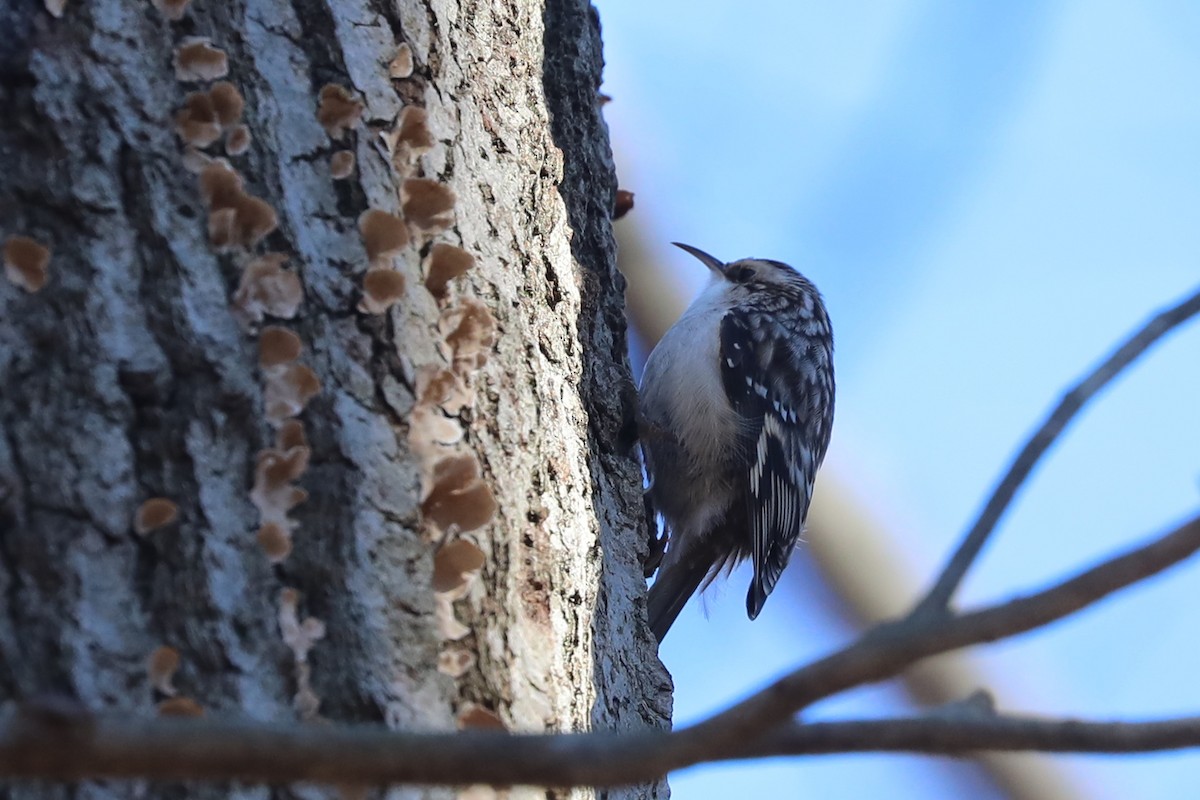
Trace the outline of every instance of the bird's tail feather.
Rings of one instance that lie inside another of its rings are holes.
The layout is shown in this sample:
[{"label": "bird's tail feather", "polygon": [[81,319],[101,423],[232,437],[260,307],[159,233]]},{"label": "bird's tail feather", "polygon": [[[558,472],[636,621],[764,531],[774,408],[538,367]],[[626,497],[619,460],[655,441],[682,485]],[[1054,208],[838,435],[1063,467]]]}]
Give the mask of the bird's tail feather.
[{"label": "bird's tail feather", "polygon": [[689,559],[685,561],[664,564],[656,580],[649,590],[647,605],[650,627],[658,642],[662,642],[666,634],[689,599],[705,579],[711,567],[711,563],[707,563],[702,559]]}]

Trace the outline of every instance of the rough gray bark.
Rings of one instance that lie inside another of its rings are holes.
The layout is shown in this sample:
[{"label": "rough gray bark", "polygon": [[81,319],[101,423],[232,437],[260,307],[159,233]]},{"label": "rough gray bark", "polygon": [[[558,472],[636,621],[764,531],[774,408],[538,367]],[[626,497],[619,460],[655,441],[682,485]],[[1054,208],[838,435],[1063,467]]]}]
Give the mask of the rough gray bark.
[{"label": "rough gray bark", "polygon": [[[0,278],[0,700],[64,694],[87,706],[153,712],[159,700],[145,663],[159,645],[179,651],[175,688],[210,712],[278,720],[309,716],[442,730],[495,715],[509,728],[531,731],[663,726],[669,717],[669,686],[642,621],[640,474],[631,454],[632,387],[626,364],[621,292],[609,222],[615,179],[596,94],[601,63],[598,22],[585,0],[375,3],[368,0],[253,0],[195,4],[173,23],[144,1],[100,0],[69,4],[57,20],[33,0],[0,5],[0,179],[0,236],[29,235],[52,249],[48,284],[32,294]],[[228,55],[230,81],[242,92],[252,145],[230,160],[252,193],[275,208],[279,224],[253,252],[283,252],[304,286],[304,302],[292,320],[266,319],[297,333],[322,388],[300,415],[311,450],[290,556],[272,566],[255,540],[261,517],[251,497],[257,453],[276,444],[267,416],[256,339],[230,310],[249,253],[218,253],[209,243],[207,210],[172,124],[187,95],[211,84],[175,80],[172,51],[188,35],[204,35]],[[405,105],[423,106],[435,141],[411,168],[457,193],[453,227],[403,248],[395,263],[408,283],[403,299],[383,315],[358,310],[368,259],[356,220],[369,207],[400,213],[403,172],[382,141]],[[437,464],[477,462],[498,510],[475,530],[440,530],[428,517]],[[433,242],[459,245],[476,257],[475,267],[438,299],[423,284],[422,257]],[[482,579],[433,592],[438,542],[470,540],[483,552]],[[342,85],[365,106],[343,142],[333,142],[315,118],[322,86]],[[279,621],[284,589],[300,592],[298,615],[322,621],[326,636],[308,646]],[[180,521],[142,536],[132,529],[138,507],[155,496],[177,503]],[[359,167],[347,181],[331,181],[329,156],[348,146]],[[408,43],[417,66],[412,78],[388,77],[398,41]],[[113,784],[57,790],[62,796],[127,797],[132,787]],[[432,375],[458,387],[444,403],[425,390]],[[650,784],[611,794],[646,798],[666,791]],[[188,795],[229,795],[227,789],[187,787]],[[44,796],[46,788],[9,788],[12,796]],[[305,794],[250,787],[237,795]]]}]

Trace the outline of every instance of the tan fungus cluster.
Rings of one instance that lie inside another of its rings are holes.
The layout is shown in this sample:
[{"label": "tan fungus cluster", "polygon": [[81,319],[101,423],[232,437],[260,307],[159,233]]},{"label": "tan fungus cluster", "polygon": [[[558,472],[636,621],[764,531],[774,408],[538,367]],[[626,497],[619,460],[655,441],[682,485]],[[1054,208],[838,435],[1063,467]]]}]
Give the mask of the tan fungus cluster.
[{"label": "tan fungus cluster", "polygon": [[233,296],[233,306],[235,313],[247,329],[252,329],[267,316],[283,319],[295,318],[304,296],[303,288],[298,275],[293,271],[284,268],[289,258],[281,253],[267,253],[254,259],[244,268],[238,288]]},{"label": "tan fungus cluster", "polygon": [[181,666],[182,660],[178,651],[171,647],[163,645],[158,647],[147,657],[146,666],[147,676],[153,689],[166,698],[157,704],[158,715],[169,717],[199,717],[204,715],[204,707],[192,698],[179,695],[173,681],[175,675]]},{"label": "tan fungus cluster", "polygon": [[334,84],[327,84],[319,91],[317,118],[332,140],[341,140],[347,130],[357,125],[361,118],[364,108],[363,103],[355,97],[344,87]]},{"label": "tan fungus cluster", "polygon": [[[421,512],[435,542],[433,586],[437,623],[442,640],[449,643],[462,639],[470,631],[454,616],[453,603],[468,594],[486,563],[484,551],[463,535],[486,525],[497,515],[497,504],[477,456],[462,446],[464,431],[459,415],[475,403],[470,379],[485,363],[498,335],[494,318],[483,303],[469,298],[453,303],[452,283],[475,266],[475,257],[459,246],[438,242],[431,245],[422,265],[425,287],[444,309],[438,323],[444,365],[427,365],[418,371],[417,401],[409,419],[409,446],[422,465]],[[455,193],[447,184],[415,174],[419,157],[436,146],[426,109],[411,104],[403,108],[390,129],[380,133],[400,185],[399,211],[368,208],[357,220],[368,262],[359,310],[368,314],[384,314],[403,298],[407,286],[396,262],[415,239],[418,248],[454,224]],[[321,89],[317,118],[332,139],[338,140],[361,120],[363,105],[343,87],[330,84]],[[476,664],[475,654],[462,645],[447,644],[437,660],[440,673],[461,677]],[[504,727],[496,714],[481,706],[469,705],[458,715],[462,727]],[[403,81],[414,73],[412,49],[402,43],[388,66],[389,77]],[[351,150],[339,150],[330,157],[330,174],[335,180],[350,176],[355,166]]]},{"label": "tan fungus cluster", "polygon": [[249,128],[241,122],[245,104],[244,98],[235,86],[227,81],[218,81],[210,90],[190,92],[185,98],[183,107],[177,112],[174,121],[176,133],[187,146],[185,160],[191,170],[197,173],[216,160],[198,151],[208,147],[225,135],[225,152],[231,156],[241,155],[249,149],[252,139]]},{"label": "tan fungus cluster", "polygon": [[[293,330],[270,324],[259,331],[258,360],[263,378],[264,415],[276,428],[275,444],[257,452],[250,500],[260,514],[256,541],[270,563],[281,563],[291,552],[293,534],[298,525],[289,513],[309,496],[297,483],[309,465],[311,451],[303,424],[295,418],[321,389],[319,378],[309,366],[299,363],[304,344]],[[241,122],[246,100],[232,83],[222,80],[208,90],[189,93],[176,117],[175,128],[185,145],[184,165],[197,175],[201,196],[208,211],[208,240],[216,251],[253,251],[278,225],[278,216],[270,204],[246,191],[244,178],[224,160],[201,152],[224,134],[226,155],[242,155],[251,144],[250,130]],[[270,252],[248,256],[232,300],[232,312],[249,332],[255,330],[266,318],[293,319],[305,295],[298,274],[286,268],[288,255]],[[293,702],[302,719],[316,717],[321,702],[311,686],[308,652],[326,634],[323,622],[311,617],[298,621],[299,592],[288,587],[279,594],[279,618],[281,637],[293,653],[298,688]],[[175,76],[182,81],[206,81],[226,76],[229,59],[206,38],[185,39],[175,51]],[[342,92],[322,90],[322,108],[328,130],[342,130],[357,122],[362,106]],[[162,694],[175,695],[171,679],[179,664],[178,652],[162,646],[151,655],[148,666],[151,682]],[[160,715],[202,715],[204,709],[193,700],[173,696],[158,705]],[[153,0],[165,16],[182,15],[187,0]],[[139,511],[138,530],[146,526]]]},{"label": "tan fungus cluster", "polygon": [[286,588],[281,591],[278,619],[281,633],[284,643],[292,650],[296,673],[297,690],[293,700],[293,704],[301,718],[306,720],[315,718],[319,711],[320,700],[311,686],[311,668],[307,660],[307,655],[316,643],[325,637],[326,629],[322,621],[311,616],[300,621],[298,608],[301,594],[293,588]]},{"label": "tan fungus cluster", "polygon": [[[435,555],[434,587],[436,615],[441,638],[450,642],[460,639],[470,631],[453,615],[453,603],[466,595],[477,578],[485,557],[476,544],[462,537],[464,533],[484,527],[493,519],[498,509],[495,497],[484,477],[477,455],[461,446],[463,430],[457,415],[474,404],[474,393],[470,386],[471,375],[483,366],[497,335],[494,320],[482,302],[464,298],[461,304],[444,312],[438,326],[448,367],[426,367],[418,372],[418,400],[410,416],[409,445],[422,464],[422,518],[442,543]],[[439,669],[448,674],[461,673],[472,666],[455,650],[449,650],[444,660],[439,660]]]},{"label": "tan fungus cluster", "polygon": [[424,108],[410,105],[403,108],[391,129],[380,133],[394,168],[399,176],[411,176],[416,167],[418,157],[432,149],[435,140],[428,126],[428,115]]},{"label": "tan fungus cluster", "polygon": [[275,447],[262,450],[257,454],[254,486],[251,492],[251,501],[260,512],[260,525],[256,538],[261,550],[271,563],[281,563],[290,555],[292,547],[292,535],[298,524],[288,516],[292,509],[308,498],[307,492],[294,484],[307,468],[311,455],[303,424],[299,420],[288,419],[277,429]]},{"label": "tan fungus cluster", "polygon": [[208,228],[210,244],[220,252],[239,248],[248,250],[253,248],[278,227],[278,218],[271,204],[245,191],[243,178],[237,171],[217,160],[202,168],[199,176],[200,192],[209,211]]},{"label": "tan fungus cluster", "polygon": [[298,524],[289,516],[292,509],[307,499],[307,492],[295,484],[307,469],[311,455],[303,424],[294,418],[320,390],[320,381],[310,367],[295,362],[302,350],[301,341],[293,331],[271,325],[261,332],[259,342],[259,361],[265,380],[264,399],[267,419],[278,426],[275,447],[260,450],[256,458],[255,479],[250,498],[260,514],[260,526],[257,535],[258,544],[271,563],[280,563],[291,553],[292,535]]}]

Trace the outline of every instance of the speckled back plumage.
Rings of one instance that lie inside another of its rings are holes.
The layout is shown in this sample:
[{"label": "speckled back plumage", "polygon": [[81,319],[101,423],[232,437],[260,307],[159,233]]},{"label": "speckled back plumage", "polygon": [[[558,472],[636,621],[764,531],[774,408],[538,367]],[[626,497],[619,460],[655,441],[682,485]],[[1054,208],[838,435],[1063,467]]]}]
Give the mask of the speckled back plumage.
[{"label": "speckled back plumage", "polygon": [[643,451],[650,480],[649,496],[666,523],[669,544],[649,597],[650,624],[660,641],[685,603],[705,579],[747,557],[753,560],[754,574],[747,596],[747,615],[755,619],[779,579],[801,533],[811,499],[815,476],[829,443],[834,404],[833,343],[829,320],[820,296],[811,282],[782,262],[748,259],[727,264],[687,247],[715,272],[711,283],[652,352],[643,375],[640,410]]}]

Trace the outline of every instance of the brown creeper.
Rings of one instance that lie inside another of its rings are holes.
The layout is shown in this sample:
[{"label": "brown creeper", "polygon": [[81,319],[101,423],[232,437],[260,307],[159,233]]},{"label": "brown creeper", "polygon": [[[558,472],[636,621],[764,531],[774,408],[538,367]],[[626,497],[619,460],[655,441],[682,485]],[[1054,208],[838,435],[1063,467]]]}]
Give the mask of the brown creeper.
[{"label": "brown creeper", "polygon": [[783,571],[805,523],[816,475],[830,438],[834,404],[833,341],[828,315],[816,287],[790,266],[776,261],[749,258],[725,264],[697,248],[675,243],[705,264],[713,273],[709,285],[658,343],[646,363],[640,391],[639,428],[651,500],[666,523],[667,547],[648,599],[649,621],[660,642],[692,594],[706,580],[750,557],[755,571],[746,600],[749,618],[756,618]]}]

